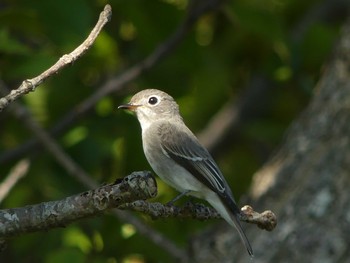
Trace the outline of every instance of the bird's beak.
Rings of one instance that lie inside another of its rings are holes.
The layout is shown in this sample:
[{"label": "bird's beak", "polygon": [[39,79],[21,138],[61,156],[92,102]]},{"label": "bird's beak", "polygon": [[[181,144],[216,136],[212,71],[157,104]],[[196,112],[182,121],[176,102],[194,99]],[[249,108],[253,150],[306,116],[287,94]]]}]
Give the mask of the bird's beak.
[{"label": "bird's beak", "polygon": [[128,103],[129,104],[125,104],[118,106],[118,109],[124,109],[128,110],[135,111],[136,108],[140,106],[141,105],[137,105]]}]

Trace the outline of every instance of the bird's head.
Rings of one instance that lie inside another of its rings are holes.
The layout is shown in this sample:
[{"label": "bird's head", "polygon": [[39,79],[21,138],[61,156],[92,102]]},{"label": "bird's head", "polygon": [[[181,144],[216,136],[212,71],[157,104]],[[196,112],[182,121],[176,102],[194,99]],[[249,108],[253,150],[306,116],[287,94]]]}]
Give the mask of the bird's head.
[{"label": "bird's head", "polygon": [[172,97],[166,93],[162,91],[155,89],[146,89],[135,94],[131,99],[129,103],[119,106],[118,109],[123,109],[130,110],[136,113],[136,115],[143,129],[152,123],[156,121],[161,120],[172,118],[181,118],[179,113],[179,109],[178,105]]}]

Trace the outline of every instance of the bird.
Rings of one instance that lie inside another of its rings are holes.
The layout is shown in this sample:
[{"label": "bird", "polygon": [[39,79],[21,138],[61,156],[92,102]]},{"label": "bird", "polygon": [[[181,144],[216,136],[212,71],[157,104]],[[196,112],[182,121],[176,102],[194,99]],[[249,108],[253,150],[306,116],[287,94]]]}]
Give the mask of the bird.
[{"label": "bird", "polygon": [[135,94],[131,99],[129,103],[121,105],[117,108],[134,112],[140,124],[142,132],[142,143],[145,156],[150,165],[157,175],[167,184],[180,192],[179,196],[188,195],[205,200],[226,220],[228,224],[236,228],[243,243],[250,256],[253,257],[253,251],[249,241],[242,228],[240,223],[241,211],[237,206],[231,190],[221,171],[207,149],[203,146],[192,132],[186,125],[181,117],[178,105],[172,96],[160,90],[154,89],[145,89]]}]

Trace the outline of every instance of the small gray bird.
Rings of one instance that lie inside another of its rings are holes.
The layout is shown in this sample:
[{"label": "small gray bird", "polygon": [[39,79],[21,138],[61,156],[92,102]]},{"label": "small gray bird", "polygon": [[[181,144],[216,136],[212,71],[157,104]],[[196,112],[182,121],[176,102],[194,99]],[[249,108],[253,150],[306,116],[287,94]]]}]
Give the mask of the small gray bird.
[{"label": "small gray bird", "polygon": [[207,150],[199,142],[195,136],[184,123],[179,111],[178,105],[172,97],[166,93],[162,91],[154,89],[148,89],[140,92],[133,96],[130,103],[117,107],[120,109],[126,109],[135,112],[142,129],[142,139],[144,152],[147,159],[152,168],[164,182],[176,189],[183,195],[188,194],[208,201],[230,225],[236,228],[249,254],[253,257],[253,252],[250,244],[242,228],[239,220],[241,213],[234,200],[233,195],[224,177],[213,159]]}]

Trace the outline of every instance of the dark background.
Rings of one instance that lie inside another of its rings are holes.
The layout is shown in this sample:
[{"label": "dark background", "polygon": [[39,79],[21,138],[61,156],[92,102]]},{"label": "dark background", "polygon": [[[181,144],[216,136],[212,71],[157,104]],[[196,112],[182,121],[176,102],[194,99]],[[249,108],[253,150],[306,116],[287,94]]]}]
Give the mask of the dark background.
[{"label": "dark background", "polygon": [[[135,117],[115,109],[119,104],[127,102],[131,95],[142,89],[155,88],[165,91],[176,99],[186,123],[195,133],[203,135],[208,124],[225,106],[244,108],[236,126],[230,128],[211,145],[210,149],[231,186],[237,200],[249,189],[253,173],[260,168],[279,146],[289,125],[308,104],[325,62],[330,58],[341,27],[345,20],[347,8],[343,1],[240,1],[224,1],[221,7],[201,16],[176,48],[169,48],[169,54],[148,71],[119,90],[99,100],[93,108],[61,129],[56,138],[67,154],[99,183],[110,182],[133,171],[150,169],[142,150],[140,128]],[[23,80],[34,77],[50,66],[64,54],[70,52],[84,40],[96,22],[99,14],[107,3],[112,6],[113,16],[91,49],[83,57],[20,100],[43,127],[49,130],[62,120],[63,116],[69,116],[76,105],[99,90],[102,85],[149,55],[175,31],[185,19],[189,4],[186,0],[120,1],[4,1],[0,5],[0,79],[11,89],[18,87]],[[141,235],[128,223],[119,221],[112,215],[106,214],[97,218],[88,219],[61,229],[17,237],[8,242],[8,247],[0,256],[1,262],[169,262],[169,253],[149,240],[147,236]],[[9,155],[34,136],[8,109],[0,113],[0,180],[4,179],[14,165],[22,158],[30,158],[31,164],[29,172],[11,191],[1,204],[2,208],[18,207],[58,199],[84,191],[86,187],[70,176],[47,151],[37,146],[15,155]],[[152,228],[160,232],[179,246],[185,248],[191,236],[219,221],[202,222],[170,219],[153,221],[147,217],[134,213]],[[175,196],[176,192],[159,181],[157,201],[166,202]],[[207,146],[207,137],[200,137]]]}]

